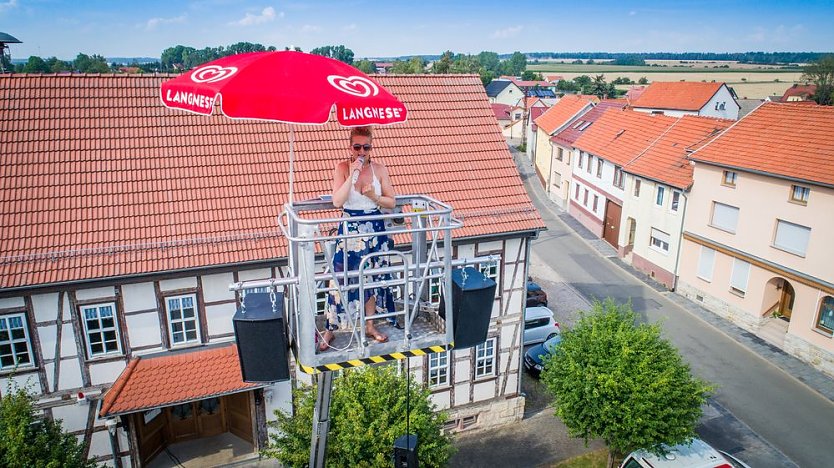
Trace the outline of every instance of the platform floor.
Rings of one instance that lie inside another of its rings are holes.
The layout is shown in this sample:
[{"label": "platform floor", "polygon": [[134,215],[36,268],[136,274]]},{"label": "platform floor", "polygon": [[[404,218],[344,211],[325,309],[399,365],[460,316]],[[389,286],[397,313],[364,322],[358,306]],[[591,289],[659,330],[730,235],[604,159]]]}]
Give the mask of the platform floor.
[{"label": "platform floor", "polygon": [[[435,345],[445,339],[445,329],[443,321],[439,319],[430,320],[430,312],[420,312],[410,328],[412,337],[410,342],[405,341],[405,329],[397,328],[386,319],[379,319],[374,322],[378,331],[388,336],[388,341],[384,343],[378,343],[370,336],[366,336],[371,355],[379,355],[425,347],[427,342]],[[361,348],[358,343],[360,331],[357,324],[356,329],[338,330],[334,332],[335,337],[331,344],[330,348],[324,351],[317,351],[317,355],[327,356],[331,355],[355,352]],[[316,322],[319,330],[324,333],[324,317],[319,317]]]}]

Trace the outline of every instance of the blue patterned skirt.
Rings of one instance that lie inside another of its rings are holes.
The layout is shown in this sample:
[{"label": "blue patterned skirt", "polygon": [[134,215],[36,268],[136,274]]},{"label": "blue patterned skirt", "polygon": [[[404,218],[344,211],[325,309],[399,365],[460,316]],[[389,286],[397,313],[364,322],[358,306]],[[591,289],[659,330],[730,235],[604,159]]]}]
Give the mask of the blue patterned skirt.
[{"label": "blue patterned skirt", "polygon": [[[347,292],[347,302],[338,291],[331,291],[328,297],[328,304],[326,312],[326,329],[332,330],[349,328],[350,324],[345,315],[345,303],[351,313],[347,317],[355,317],[367,301],[373,297],[375,301],[377,313],[395,312],[393,293],[390,288],[374,288],[364,290],[364,299],[360,302],[358,289]],[[389,236],[382,234],[337,240],[333,263],[333,270],[340,284],[345,280],[337,273],[346,271],[358,271],[363,256],[372,253],[389,251]],[[339,223],[338,234],[343,236],[346,225],[348,234],[385,232],[384,220],[377,219],[369,221],[351,221]],[[379,256],[369,259],[365,269],[387,267],[389,263],[387,256]],[[380,215],[380,210],[365,211],[344,209],[344,213],[346,217]],[[374,281],[391,280],[391,274],[366,276],[366,285],[371,279]],[[349,284],[358,284],[358,278],[349,279]],[[396,319],[392,317],[388,319],[390,323],[395,323]]]}]

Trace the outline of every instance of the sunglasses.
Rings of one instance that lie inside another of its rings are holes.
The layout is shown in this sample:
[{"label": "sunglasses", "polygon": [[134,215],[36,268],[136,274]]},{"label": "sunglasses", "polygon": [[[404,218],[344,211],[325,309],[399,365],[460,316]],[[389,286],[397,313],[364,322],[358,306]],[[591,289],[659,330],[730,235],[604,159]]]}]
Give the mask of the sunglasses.
[{"label": "sunglasses", "polygon": [[352,147],[354,151],[358,151],[362,149],[366,151],[370,151],[373,147],[369,144],[359,145],[361,144],[353,144]]}]

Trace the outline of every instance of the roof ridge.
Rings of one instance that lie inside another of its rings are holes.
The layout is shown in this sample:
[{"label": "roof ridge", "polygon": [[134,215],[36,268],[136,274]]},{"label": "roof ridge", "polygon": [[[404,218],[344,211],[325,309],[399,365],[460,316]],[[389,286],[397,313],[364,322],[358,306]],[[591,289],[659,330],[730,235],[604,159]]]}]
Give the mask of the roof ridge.
[{"label": "roof ridge", "polygon": [[642,151],[629,161],[622,166],[623,170],[645,154],[662,138],[674,127],[680,122],[682,121],[682,118],[676,118],[678,119],[668,127],[651,143]]},{"label": "roof ridge", "polygon": [[758,110],[775,103],[771,103],[765,102],[757,108],[735,121],[732,125],[724,129],[724,131],[713,139],[701,147],[691,153],[688,157],[688,159],[692,160],[696,159],[693,156],[697,153],[705,149],[725,135],[729,133],[731,129],[732,129],[741,122],[746,119],[751,115],[755,114]]},{"label": "roof ridge", "polygon": [[142,358],[140,355],[132,359],[125,370],[122,373],[107,393],[105,399],[99,412],[99,417],[105,415],[114,404],[120,394],[123,390],[133,372]]}]

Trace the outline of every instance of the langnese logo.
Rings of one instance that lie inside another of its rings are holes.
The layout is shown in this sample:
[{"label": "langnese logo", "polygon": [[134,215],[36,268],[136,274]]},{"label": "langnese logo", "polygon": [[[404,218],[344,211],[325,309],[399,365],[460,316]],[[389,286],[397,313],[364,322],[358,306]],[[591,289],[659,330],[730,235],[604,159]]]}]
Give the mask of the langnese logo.
[{"label": "langnese logo", "polygon": [[223,67],[216,65],[210,65],[196,69],[191,75],[191,80],[198,83],[214,83],[228,78],[239,70],[235,67]]},{"label": "langnese logo", "polygon": [[340,91],[354,96],[363,97],[376,96],[379,92],[378,86],[373,82],[365,77],[357,76],[353,76],[345,77],[337,75],[331,75],[327,77],[328,82],[335,88]]}]

